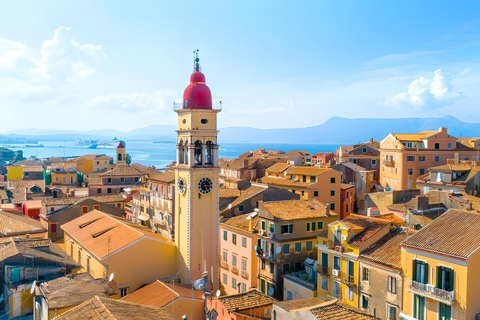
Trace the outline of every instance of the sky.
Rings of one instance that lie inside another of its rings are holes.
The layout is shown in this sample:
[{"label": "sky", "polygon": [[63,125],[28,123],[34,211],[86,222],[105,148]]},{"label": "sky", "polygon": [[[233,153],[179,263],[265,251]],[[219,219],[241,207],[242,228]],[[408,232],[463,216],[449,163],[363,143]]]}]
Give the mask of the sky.
[{"label": "sky", "polygon": [[474,1],[285,1],[52,1],[0,0],[0,133],[26,128],[87,130],[94,129],[115,129],[125,131],[156,124],[176,125],[176,115],[172,109],[172,100],[183,95],[193,68],[193,51],[198,48],[201,65],[213,96],[222,98],[223,110],[219,115],[218,127],[245,126],[259,128],[287,128],[319,125],[332,117],[363,118],[435,117],[450,115],[467,122],[480,122],[480,1]]}]

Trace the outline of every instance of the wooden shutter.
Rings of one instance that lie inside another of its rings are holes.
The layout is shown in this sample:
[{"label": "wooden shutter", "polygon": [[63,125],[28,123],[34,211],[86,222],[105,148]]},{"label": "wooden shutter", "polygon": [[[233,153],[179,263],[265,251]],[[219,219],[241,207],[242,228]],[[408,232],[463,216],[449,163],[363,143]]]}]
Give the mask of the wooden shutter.
[{"label": "wooden shutter", "polygon": [[422,283],[427,284],[428,282],[429,277],[428,271],[429,273],[429,268],[428,263],[423,263],[424,267],[425,274],[424,278],[424,282]]},{"label": "wooden shutter", "polygon": [[288,225],[288,231],[289,233],[293,233],[293,224],[289,224],[291,225]]},{"label": "wooden shutter", "polygon": [[436,288],[438,288],[442,289],[442,271],[443,267],[439,266],[437,266],[436,269],[437,275],[437,279]]},{"label": "wooden shutter", "polygon": [[417,279],[416,272],[417,262],[414,258],[413,262],[412,273],[412,278],[415,282]]}]

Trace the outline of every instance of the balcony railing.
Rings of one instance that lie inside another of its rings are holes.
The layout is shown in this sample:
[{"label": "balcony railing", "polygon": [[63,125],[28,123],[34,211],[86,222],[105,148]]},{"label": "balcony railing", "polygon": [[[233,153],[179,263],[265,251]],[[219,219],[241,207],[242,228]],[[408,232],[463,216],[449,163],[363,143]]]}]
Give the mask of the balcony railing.
[{"label": "balcony railing", "polygon": [[307,274],[306,274],[305,271],[303,271],[299,272],[285,273],[284,278],[288,279],[306,287],[310,289],[311,290],[315,290],[317,287],[317,282],[313,279],[308,278]]},{"label": "balcony railing", "polygon": [[342,282],[346,284],[347,285],[351,286],[356,285],[354,276],[343,273],[342,276]]},{"label": "balcony railing", "polygon": [[[189,109],[188,103],[185,107],[184,104],[184,102],[182,98],[176,98],[174,99],[173,100],[173,109],[174,111],[178,111],[184,109]],[[218,97],[214,97],[212,100],[212,110],[217,110],[221,111],[222,109],[222,98]]]},{"label": "balcony railing", "polygon": [[321,267],[317,269],[319,274],[322,276],[328,276],[329,274],[329,268],[327,267]]},{"label": "balcony railing", "polygon": [[232,273],[239,275],[238,274],[238,267],[234,266],[233,265],[231,269]]},{"label": "balcony railing", "polygon": [[229,266],[227,262],[225,261],[221,261],[221,267],[227,270],[229,269]]},{"label": "balcony railing", "polygon": [[391,167],[395,167],[395,161],[393,160],[384,160],[383,163],[385,166]]},{"label": "balcony railing", "polygon": [[449,291],[442,289],[436,288],[435,286],[421,283],[408,279],[408,283],[409,289],[412,292],[434,299],[443,303],[452,304],[455,300],[455,291]]},{"label": "balcony railing", "polygon": [[249,276],[249,274],[245,271],[247,270],[242,269],[241,272],[241,276],[246,279],[248,280]]}]

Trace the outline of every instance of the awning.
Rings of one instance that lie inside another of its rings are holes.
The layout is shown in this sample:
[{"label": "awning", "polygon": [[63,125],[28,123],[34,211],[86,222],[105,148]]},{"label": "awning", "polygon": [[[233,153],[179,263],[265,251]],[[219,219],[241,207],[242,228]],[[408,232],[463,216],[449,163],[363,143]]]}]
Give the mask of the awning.
[{"label": "awning", "polygon": [[139,215],[137,218],[142,221],[148,221],[149,219],[149,217],[147,216]]}]

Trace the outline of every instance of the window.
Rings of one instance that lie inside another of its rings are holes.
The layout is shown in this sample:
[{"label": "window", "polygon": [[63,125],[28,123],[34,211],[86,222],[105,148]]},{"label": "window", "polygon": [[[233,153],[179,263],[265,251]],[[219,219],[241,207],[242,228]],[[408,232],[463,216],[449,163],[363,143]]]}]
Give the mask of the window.
[{"label": "window", "polygon": [[301,192],[302,197],[303,195],[304,197],[305,192],[303,189]]},{"label": "window", "polygon": [[102,189],[101,188],[97,188],[97,194],[101,194],[102,193]]},{"label": "window", "polygon": [[352,159],[352,162],[355,164],[357,164],[358,160],[356,159]]},{"label": "window", "polygon": [[51,224],[51,232],[54,233],[57,231],[57,224]]},{"label": "window", "polygon": [[96,210],[100,210],[100,205],[96,204],[94,206],[93,204],[93,209]]},{"label": "window", "polygon": [[82,206],[82,213],[88,213],[88,206]]},{"label": "window", "polygon": [[452,144],[450,143],[448,143],[448,149],[451,149],[452,148]]},{"label": "window", "polygon": [[283,263],[282,271],[283,269],[283,274],[289,273],[290,271],[290,264],[288,263],[284,264]]},{"label": "window", "polygon": [[223,233],[223,240],[227,241],[228,238],[227,231],[224,230]]},{"label": "window", "polygon": [[413,316],[419,320],[425,320],[425,297],[424,297],[414,294],[414,301]]},{"label": "window", "polygon": [[454,274],[453,269],[445,267],[439,266],[437,266],[437,282],[436,286],[437,288],[449,291],[453,291],[454,287]]},{"label": "window", "polygon": [[139,182],[139,177],[135,177],[135,182]]},{"label": "window", "polygon": [[270,269],[270,273],[272,273],[273,275],[274,271],[275,264],[271,262],[269,265]]},{"label": "window", "polygon": [[107,188],[107,193],[110,193],[108,194],[112,193],[112,189],[111,188]]},{"label": "window", "polygon": [[310,181],[311,183],[315,183],[316,181],[316,177],[314,176],[310,176]]},{"label": "window", "polygon": [[362,148],[362,153],[367,153],[367,148]]},{"label": "window", "polygon": [[112,181],[112,179],[111,178],[107,178],[107,183],[111,183]]},{"label": "window", "polygon": [[232,233],[232,243],[235,244],[236,244],[236,234]]},{"label": "window", "polygon": [[127,295],[128,293],[128,288],[121,288],[119,289],[120,291],[120,297],[123,297]]},{"label": "window", "polygon": [[242,247],[246,248],[247,246],[247,241],[246,237],[242,237]]},{"label": "window", "polygon": [[371,165],[374,166],[377,164],[377,160],[376,159],[372,159],[371,161]]},{"label": "window", "polygon": [[425,169],[421,168],[419,170],[419,175],[424,175],[425,173]]},{"label": "window", "polygon": [[312,241],[308,241],[307,243],[306,241],[306,249],[307,251],[311,251],[313,248],[313,243]]},{"label": "window", "polygon": [[354,261],[350,260],[348,260],[346,266],[347,264],[347,275],[353,277],[354,275]]},{"label": "window", "polygon": [[323,229],[323,222],[318,222],[317,224],[318,228],[316,228],[320,230]]},{"label": "window", "polygon": [[242,258],[241,261],[241,270],[244,272],[246,272],[247,266],[247,260]]},{"label": "window", "polygon": [[337,270],[341,270],[341,258],[336,256],[334,256],[334,269]]},{"label": "window", "polygon": [[313,194],[314,197],[318,197],[319,193],[318,189],[317,191],[316,189],[313,193]]},{"label": "window", "polygon": [[438,309],[439,307],[438,315],[439,313],[439,319],[444,320],[450,320],[452,316],[452,307],[442,303],[439,303]]},{"label": "window", "polygon": [[232,288],[237,289],[237,279],[233,277],[232,278]]},{"label": "window", "polygon": [[353,301],[354,297],[354,293],[353,289],[349,286],[347,286],[346,292],[346,296],[347,300],[352,301]]},{"label": "window", "polygon": [[394,306],[387,304],[387,319],[392,320],[397,320],[397,308]]},{"label": "window", "polygon": [[425,156],[419,156],[419,162],[425,162]]},{"label": "window", "polygon": [[413,175],[413,169],[408,169],[408,175]]},{"label": "window", "polygon": [[282,225],[281,228],[281,232],[282,234],[286,234],[293,233],[293,224],[288,224],[290,225]]},{"label": "window", "polygon": [[123,177],[119,179],[121,180],[120,181],[123,183],[125,182],[125,178]]},{"label": "window", "polygon": [[237,265],[237,256],[233,254],[232,255],[232,266],[236,267]]},{"label": "window", "polygon": [[367,282],[369,282],[369,269],[365,267],[363,267],[362,270],[362,281]]},{"label": "window", "polygon": [[306,225],[307,231],[306,229],[307,232],[311,231],[310,228],[311,230],[310,226],[311,227],[310,223],[307,223]]},{"label": "window", "polygon": [[413,143],[409,142],[406,144],[407,148],[412,148],[412,144]]},{"label": "window", "polygon": [[307,178],[304,174],[304,176],[302,176],[302,180],[303,182],[307,182]]},{"label": "window", "polygon": [[434,147],[436,150],[440,149],[440,147],[439,143],[435,143]]},{"label": "window", "polygon": [[301,252],[301,243],[295,243],[295,252]]},{"label": "window", "polygon": [[335,177],[331,177],[330,179],[330,183],[335,183]]},{"label": "window", "polygon": [[414,162],[415,160],[415,156],[407,156],[407,161],[410,162]]},{"label": "window", "polygon": [[322,251],[322,258],[321,263],[323,268],[328,268],[328,253],[323,253]]},{"label": "window", "polygon": [[228,252],[224,251],[223,252],[223,260],[225,263],[228,262]]},{"label": "window", "polygon": [[335,190],[330,190],[330,196],[335,196]]},{"label": "window", "polygon": [[397,282],[395,277],[388,276],[387,285],[387,291],[392,293],[395,294],[397,293],[397,287],[396,282]]},{"label": "window", "polygon": [[244,212],[245,208],[246,207],[242,204],[243,205],[239,205],[239,212]]},{"label": "window", "polygon": [[266,230],[266,221],[263,221],[262,219],[261,226],[262,230]]},{"label": "window", "polygon": [[330,210],[335,210],[335,203],[330,203]]},{"label": "window", "polygon": [[365,310],[369,310],[369,297],[368,297],[364,295],[362,295],[362,308]]},{"label": "window", "polygon": [[284,244],[283,247],[283,254],[289,254],[290,246],[289,244]]},{"label": "window", "polygon": [[428,282],[428,264],[425,262],[418,260],[413,260],[413,280],[420,283],[425,284]]},{"label": "window", "polygon": [[274,223],[270,223],[269,226],[269,231],[272,233],[276,232],[275,231],[275,227]]},{"label": "window", "polygon": [[55,178],[55,182],[58,182],[59,181],[59,177],[56,176]]},{"label": "window", "polygon": [[440,157],[439,156],[435,156],[434,159],[435,162],[439,162],[440,161]]},{"label": "window", "polygon": [[340,298],[341,296],[341,287],[339,282],[335,281],[333,281],[333,294],[334,298]]},{"label": "window", "polygon": [[241,283],[241,293],[246,292],[247,288],[245,283]]},{"label": "window", "polygon": [[287,292],[287,300],[292,300],[292,292],[288,291]]}]

